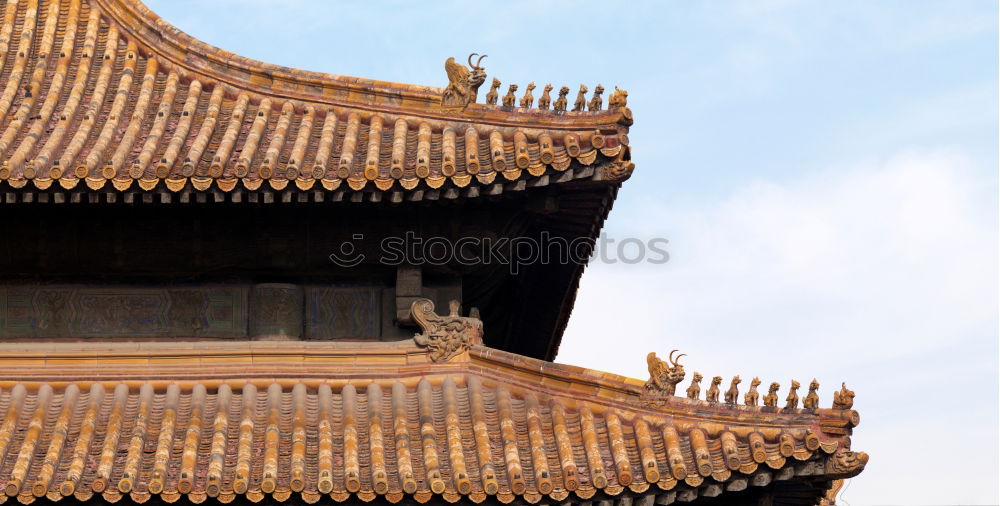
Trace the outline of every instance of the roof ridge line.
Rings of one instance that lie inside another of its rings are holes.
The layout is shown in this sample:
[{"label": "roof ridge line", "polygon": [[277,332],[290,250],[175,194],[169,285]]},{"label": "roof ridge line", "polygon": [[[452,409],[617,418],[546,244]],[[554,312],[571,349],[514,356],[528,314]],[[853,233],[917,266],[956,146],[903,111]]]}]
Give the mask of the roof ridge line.
[{"label": "roof ridge line", "polygon": [[113,20],[127,37],[134,40],[149,56],[154,55],[162,60],[164,71],[176,70],[183,77],[207,78],[214,83],[264,96],[346,107],[378,113],[393,113],[451,121],[483,122],[510,127],[529,125],[533,128],[580,129],[612,128],[617,123],[627,120],[625,111],[618,109],[579,112],[527,111],[474,103],[461,110],[442,106],[441,101],[445,88],[398,83],[290,68],[247,58],[211,45],[186,33],[168,22],[139,0],[88,0],[109,20]]}]

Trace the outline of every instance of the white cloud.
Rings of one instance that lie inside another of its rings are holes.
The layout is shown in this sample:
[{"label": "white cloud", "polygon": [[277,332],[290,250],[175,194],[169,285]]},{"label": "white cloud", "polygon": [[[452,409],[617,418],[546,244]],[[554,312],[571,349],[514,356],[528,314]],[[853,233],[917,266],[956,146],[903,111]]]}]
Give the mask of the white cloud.
[{"label": "white cloud", "polygon": [[[669,236],[671,261],[663,266],[593,265],[587,272],[557,361],[645,378],[644,352],[682,348],[690,371],[782,382],[784,392],[790,379],[819,379],[825,405],[842,379],[857,391],[863,422],[855,437],[855,448],[871,451],[873,458],[863,478],[855,481],[847,498],[852,504],[996,503],[996,400],[997,265],[996,178],[955,150],[902,152],[888,160],[831,168],[790,183],[755,181],[723,200],[684,210],[649,201],[643,214],[665,229],[649,230],[649,223],[632,228]],[[976,464],[935,468],[935,479],[950,485],[937,491],[920,487],[895,487],[889,482],[920,459]],[[990,449],[974,455],[969,445]],[[923,446],[933,439],[933,455]]]}]

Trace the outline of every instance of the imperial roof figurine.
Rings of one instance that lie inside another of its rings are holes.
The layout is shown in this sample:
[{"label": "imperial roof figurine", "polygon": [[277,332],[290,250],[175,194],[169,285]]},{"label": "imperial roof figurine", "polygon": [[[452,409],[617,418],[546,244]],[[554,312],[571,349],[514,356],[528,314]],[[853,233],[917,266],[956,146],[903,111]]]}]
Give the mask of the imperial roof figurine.
[{"label": "imperial roof figurine", "polygon": [[[683,398],[675,394],[686,373],[672,351],[667,362],[648,354],[649,382],[553,363],[585,263],[532,261],[516,266],[469,260],[468,239],[595,240],[623,182],[634,171],[628,134],[632,119],[625,91],[615,87],[603,109],[602,85],[582,85],[570,111],[567,86],[546,85],[534,108],[533,83],[497,103],[501,81],[494,78],[485,103],[477,102],[478,88],[487,80],[482,57],[446,61],[447,88],[416,86],[295,70],[242,58],[189,37],[134,0],[0,0],[0,205],[5,219],[0,272],[0,502],[171,503],[298,502],[476,503],[647,506],[686,502],[829,505],[843,480],[861,472],[869,456],[852,450],[850,435],[859,421],[850,389],[824,393],[814,379],[800,409],[794,379],[783,409],[775,382],[759,407],[756,377],[741,406],[737,378],[719,403],[719,375],[703,401],[697,371]],[[386,249],[403,237],[407,248]]]}]

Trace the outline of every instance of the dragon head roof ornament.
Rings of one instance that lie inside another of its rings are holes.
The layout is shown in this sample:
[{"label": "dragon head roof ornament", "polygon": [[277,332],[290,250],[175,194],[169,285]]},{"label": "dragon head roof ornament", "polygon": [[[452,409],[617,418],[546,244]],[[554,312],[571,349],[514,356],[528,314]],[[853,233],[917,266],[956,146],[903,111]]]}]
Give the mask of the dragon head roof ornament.
[{"label": "dragon head roof ornament", "polygon": [[459,315],[460,306],[459,302],[454,300],[450,301],[450,311],[448,316],[439,315],[434,312],[434,304],[430,299],[421,298],[414,301],[411,306],[411,317],[420,327],[423,331],[414,336],[414,341],[420,346],[427,347],[430,359],[434,362],[445,362],[465,352],[474,344],[481,344],[483,336],[483,323],[478,317],[478,310],[472,309],[470,317],[463,317]]},{"label": "dragon head roof ornament", "polygon": [[686,354],[674,355],[679,350],[672,350],[668,357],[668,361],[664,361],[658,357],[655,352],[650,352],[647,356],[647,364],[650,377],[647,381],[642,395],[652,402],[662,401],[664,397],[673,396],[676,389],[676,385],[682,381],[686,374],[683,366],[678,360]]},{"label": "dragon head roof ornament", "polygon": [[[468,58],[469,68],[456,62],[454,57],[449,57],[445,64],[445,69],[448,76],[449,82],[442,96],[441,103],[443,107],[463,108],[469,104],[476,102],[479,87],[485,82],[487,76],[480,62],[488,56],[471,53]],[[475,64],[472,60],[474,56],[479,56]]]}]

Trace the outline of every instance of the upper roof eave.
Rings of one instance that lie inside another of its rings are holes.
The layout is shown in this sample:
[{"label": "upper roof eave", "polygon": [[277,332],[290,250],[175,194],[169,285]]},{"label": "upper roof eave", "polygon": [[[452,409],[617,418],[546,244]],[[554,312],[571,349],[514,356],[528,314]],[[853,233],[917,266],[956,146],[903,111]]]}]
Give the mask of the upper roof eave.
[{"label": "upper roof eave", "polygon": [[[627,179],[633,169],[627,133],[632,120],[624,91],[616,90],[604,111],[600,87],[588,103],[582,86],[572,111],[567,111],[566,89],[560,92],[557,110],[531,109],[532,96],[521,97],[524,107],[516,107],[510,92],[500,108],[492,91],[486,104],[475,104],[475,89],[486,77],[478,66],[472,79],[467,68],[448,60],[449,89],[396,84],[295,70],[246,59],[210,46],[169,25],[138,0],[75,0],[67,7],[58,1],[38,10],[38,0],[10,3],[4,9],[2,31],[17,43],[1,44],[0,59],[11,69],[0,82],[0,184],[7,183],[13,189],[4,202],[34,201],[32,190],[102,191],[111,187],[117,192],[177,192],[219,190],[225,195],[239,187],[253,193],[261,189],[311,191],[316,195],[342,191],[392,194],[391,201],[402,201],[404,191],[418,201],[421,192],[443,190],[449,199],[467,187],[470,198],[488,186],[490,196],[503,191],[497,183],[512,184],[512,190],[569,181],[586,178],[613,185]],[[29,44],[38,50],[22,51]]]}]

